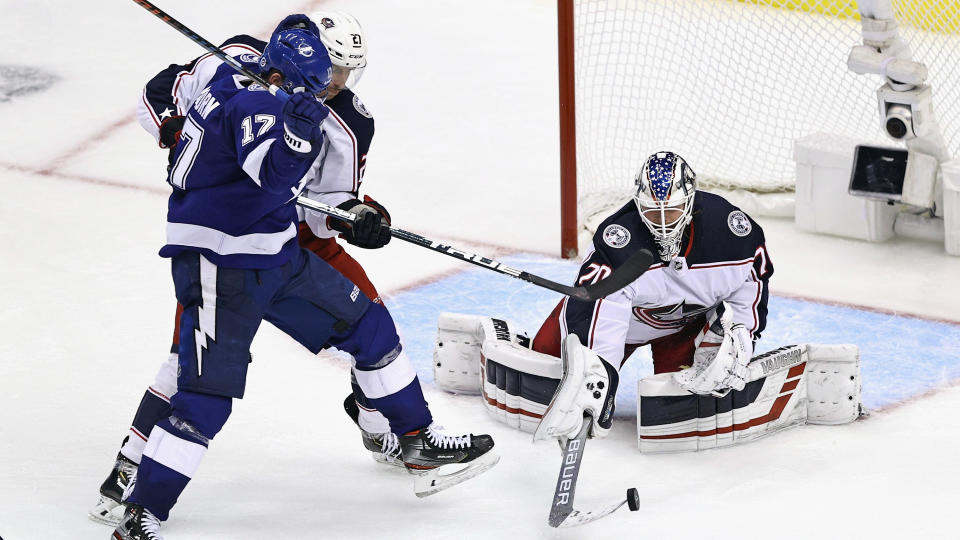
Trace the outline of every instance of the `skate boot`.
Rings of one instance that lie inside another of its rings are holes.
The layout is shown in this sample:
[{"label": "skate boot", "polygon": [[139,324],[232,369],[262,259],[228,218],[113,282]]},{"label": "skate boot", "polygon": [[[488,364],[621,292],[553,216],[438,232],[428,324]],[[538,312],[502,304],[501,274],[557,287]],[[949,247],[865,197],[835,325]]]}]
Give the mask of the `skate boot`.
[{"label": "skate boot", "polygon": [[493,467],[499,460],[499,456],[490,452],[494,445],[492,437],[488,435],[471,435],[454,436],[443,433],[442,426],[432,424],[431,426],[407,433],[399,438],[403,461],[409,472],[416,475],[415,492],[418,497],[425,497],[453,486],[476,476]]},{"label": "skate boot", "polygon": [[91,519],[100,523],[115,526],[119,524],[124,514],[123,495],[131,481],[135,478],[138,465],[124,456],[118,453],[113,469],[101,486],[99,491],[100,495],[99,501],[89,513]]},{"label": "skate boot", "polygon": [[343,405],[345,410],[360,430],[364,447],[371,452],[373,459],[379,463],[391,465],[399,468],[404,466],[401,455],[398,437],[391,432],[383,433],[373,433],[363,430],[359,425],[359,408],[352,393],[345,398]]},{"label": "skate boot", "polygon": [[121,521],[112,535],[112,540],[163,540],[159,533],[161,522],[148,510],[137,504],[128,505]]}]

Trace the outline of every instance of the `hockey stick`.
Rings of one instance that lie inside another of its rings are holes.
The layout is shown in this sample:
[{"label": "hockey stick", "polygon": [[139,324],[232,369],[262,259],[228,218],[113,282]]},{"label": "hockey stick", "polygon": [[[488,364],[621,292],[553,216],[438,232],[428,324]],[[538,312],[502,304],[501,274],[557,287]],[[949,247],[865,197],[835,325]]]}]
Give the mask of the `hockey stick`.
[{"label": "hockey stick", "polygon": [[[623,288],[641,276],[653,262],[654,256],[649,250],[641,249],[615,270],[611,275],[595,284],[574,287],[555,282],[528,272],[512,268],[497,261],[447,245],[401,229],[390,226],[390,234],[395,238],[501,273],[568,296],[588,301],[593,301],[606,296]],[[355,214],[301,196],[296,199],[297,204],[339,219],[352,222],[357,218]]]},{"label": "hockey stick", "polygon": [[265,88],[273,95],[284,101],[289,100],[289,95],[277,86],[269,83],[259,75],[249,70],[236,60],[196,33],[153,4],[145,0],[132,0],[136,3],[208,51],[216,56],[236,70],[240,72]]},{"label": "hockey stick", "polygon": [[[640,250],[609,276],[597,283],[586,286],[573,287],[558,283],[530,273],[512,268],[494,260],[430,240],[422,236],[399,229],[391,227],[390,232],[392,236],[434,251],[501,273],[568,296],[588,301],[595,301],[621,289],[636,279],[646,271],[655,259],[649,250]],[[254,73],[246,68],[236,60],[150,2],[143,0],[132,0],[136,3],[238,71],[262,86],[269,89],[272,94],[285,101],[290,97],[279,88],[270,84],[258,74]],[[297,204],[346,221],[354,221],[356,216],[349,212],[302,197],[296,199]]]},{"label": "hockey stick", "polygon": [[594,510],[586,511],[574,509],[573,504],[577,480],[588,433],[592,422],[590,416],[585,414],[583,424],[576,437],[567,440],[563,450],[563,458],[547,523],[552,527],[561,528],[579,526],[599,519],[616,511],[626,503],[632,512],[639,509],[639,496],[636,488],[628,488],[626,495],[626,499],[611,503]]}]

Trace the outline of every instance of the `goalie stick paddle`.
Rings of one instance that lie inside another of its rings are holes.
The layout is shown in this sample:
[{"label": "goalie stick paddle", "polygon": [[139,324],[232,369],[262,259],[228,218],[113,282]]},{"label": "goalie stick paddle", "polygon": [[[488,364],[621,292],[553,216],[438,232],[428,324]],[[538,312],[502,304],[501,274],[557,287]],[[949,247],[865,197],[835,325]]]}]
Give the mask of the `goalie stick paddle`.
[{"label": "goalie stick paddle", "polygon": [[548,524],[555,528],[562,528],[578,526],[597,520],[610,514],[627,504],[631,511],[639,510],[639,496],[636,488],[628,488],[626,498],[589,511],[578,510],[573,507],[576,485],[591,421],[589,415],[585,415],[583,425],[575,438],[568,439],[563,449],[563,457],[548,519]]},{"label": "goalie stick paddle", "polygon": [[[654,257],[649,250],[641,249],[609,276],[595,284],[574,287],[555,282],[534,274],[512,268],[497,261],[428,239],[424,237],[398,228],[390,227],[390,233],[394,237],[432,250],[533,284],[568,296],[588,301],[593,301],[618,291],[642,275],[654,261]],[[279,99],[286,101],[290,97],[278,87],[270,84],[259,75],[249,70],[233,58],[150,2],[143,0],[132,0],[145,9],[226,63],[233,68],[267,89]],[[353,222],[357,216],[349,212],[299,196],[296,201],[300,205],[343,220]]]},{"label": "goalie stick paddle", "polygon": [[[593,301],[618,291],[641,276],[652,264],[654,257],[649,250],[641,249],[615,270],[611,275],[595,284],[574,287],[555,282],[528,272],[512,268],[497,261],[447,245],[407,231],[390,226],[390,234],[395,238],[498,272],[568,296],[588,301]],[[297,204],[343,220],[352,222],[357,218],[355,214],[301,196],[296,199]]]}]

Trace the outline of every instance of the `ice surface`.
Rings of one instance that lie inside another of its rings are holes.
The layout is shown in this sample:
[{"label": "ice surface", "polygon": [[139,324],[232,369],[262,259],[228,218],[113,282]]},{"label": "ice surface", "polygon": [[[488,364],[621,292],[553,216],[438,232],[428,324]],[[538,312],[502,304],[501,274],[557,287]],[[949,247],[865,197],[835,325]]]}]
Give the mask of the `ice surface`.
[{"label": "ice surface", "polygon": [[[865,393],[884,407],[867,420],[843,427],[803,427],[744,446],[692,455],[644,456],[637,452],[633,419],[622,415],[608,439],[589,443],[578,489],[577,505],[603,504],[634,485],[640,490],[641,512],[621,512],[580,530],[554,531],[545,524],[560,457],[554,444],[532,445],[529,437],[490,420],[479,401],[445,394],[428,384],[425,391],[438,420],[451,429],[492,433],[503,458],[495,470],[423,501],[414,496],[409,475],[377,466],[363,451],[355,428],[339,408],[348,387],[347,365],[332,357],[314,358],[272,327],[263,327],[254,344],[248,389],[164,528],[166,539],[369,538],[880,538],[954,538],[956,486],[960,473],[953,417],[959,405],[956,326],[800,301],[800,297],[940,319],[960,320],[960,259],[943,256],[942,246],[897,240],[882,245],[797,233],[789,221],[764,220],[775,271],[772,322],[764,346],[784,340],[853,341],[865,349]],[[163,240],[165,155],[135,123],[131,112],[145,79],[170,62],[191,59],[200,49],[131,2],[3,2],[0,33],[1,64],[33,66],[60,79],[48,89],[0,102],[0,329],[0,535],[6,540],[107,539],[109,530],[85,518],[144,388],[150,383],[169,346],[173,303],[168,264],[155,255]],[[546,0],[418,1],[213,2],[167,0],[161,6],[213,42],[244,31],[264,36],[283,15],[326,7],[352,10],[364,23],[372,53],[359,93],[378,120],[365,189],[389,207],[398,225],[557,279],[570,278],[573,265],[533,254],[558,252],[555,3]],[[380,251],[354,250],[394,311],[417,363],[426,362],[436,311],[470,307],[513,318],[532,330],[557,299],[501,276],[462,273],[463,263],[395,241]]]}]

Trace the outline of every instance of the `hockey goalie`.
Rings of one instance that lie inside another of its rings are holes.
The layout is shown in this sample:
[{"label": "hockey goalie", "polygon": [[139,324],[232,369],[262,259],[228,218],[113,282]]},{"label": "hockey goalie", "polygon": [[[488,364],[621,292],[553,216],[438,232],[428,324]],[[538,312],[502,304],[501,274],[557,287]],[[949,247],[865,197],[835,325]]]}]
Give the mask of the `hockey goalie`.
[{"label": "hockey goalie", "polygon": [[601,223],[581,267],[576,286],[601,281],[640,248],[658,253],[660,260],[626,288],[594,302],[565,297],[550,314],[532,340],[517,331],[511,322],[494,318],[444,313],[439,318],[434,367],[437,384],[451,393],[480,393],[488,410],[497,420],[542,438],[573,438],[587,417],[591,423],[590,437],[604,437],[611,427],[620,367],[639,346],[650,345],[655,374],[638,381],[638,442],[642,453],[688,451],[733,445],[800,424],[842,424],[855,420],[860,413],[859,353],[856,345],[790,345],[753,357],[754,347],[766,325],[769,277],[774,273],[760,225],[720,196],[697,190],[695,173],[681,157],[668,151],[649,156],[636,177],[635,197]]}]

